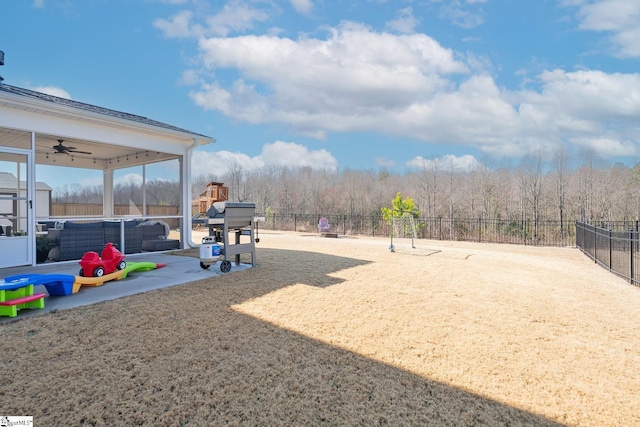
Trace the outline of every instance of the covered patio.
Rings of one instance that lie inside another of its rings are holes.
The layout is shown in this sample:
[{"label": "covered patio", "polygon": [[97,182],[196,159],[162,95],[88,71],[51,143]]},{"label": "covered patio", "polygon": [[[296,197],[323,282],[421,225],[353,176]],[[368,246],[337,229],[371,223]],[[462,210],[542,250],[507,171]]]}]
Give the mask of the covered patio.
[{"label": "covered patio", "polygon": [[[135,206],[135,219],[139,222],[169,222],[180,225],[171,231],[172,236],[178,240],[180,249],[193,245],[191,233],[191,159],[193,150],[198,146],[215,142],[214,138],[140,116],[104,108],[0,83],[0,171],[16,175],[16,188],[5,190],[0,194],[1,221],[11,223],[11,235],[0,237],[0,268],[36,264],[36,236],[46,233],[40,223],[58,228],[64,221],[79,224],[101,222],[118,223],[115,232],[125,251],[127,242],[125,224],[132,219],[132,215],[116,215],[114,208],[114,173],[122,169],[138,167],[142,177],[142,206]],[[97,216],[54,217],[38,208],[36,193],[37,167],[42,165],[60,167],[61,172],[76,169],[101,170],[103,194],[102,214]],[[179,181],[180,195],[179,214],[171,217],[150,216],[146,208],[145,187],[147,166],[161,162],[178,162],[177,175],[165,179]]]}]

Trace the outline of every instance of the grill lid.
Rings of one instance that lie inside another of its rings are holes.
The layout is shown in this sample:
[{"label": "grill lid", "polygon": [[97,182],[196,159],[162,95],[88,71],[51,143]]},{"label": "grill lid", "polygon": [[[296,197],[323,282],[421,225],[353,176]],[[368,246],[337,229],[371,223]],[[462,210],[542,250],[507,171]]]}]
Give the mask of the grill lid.
[{"label": "grill lid", "polygon": [[209,210],[208,210],[206,215],[211,218],[225,217],[225,213],[228,208],[234,208],[234,212],[237,209],[245,209],[250,210],[252,215],[255,208],[255,203],[249,202],[234,202],[222,201],[220,202],[214,202]]}]

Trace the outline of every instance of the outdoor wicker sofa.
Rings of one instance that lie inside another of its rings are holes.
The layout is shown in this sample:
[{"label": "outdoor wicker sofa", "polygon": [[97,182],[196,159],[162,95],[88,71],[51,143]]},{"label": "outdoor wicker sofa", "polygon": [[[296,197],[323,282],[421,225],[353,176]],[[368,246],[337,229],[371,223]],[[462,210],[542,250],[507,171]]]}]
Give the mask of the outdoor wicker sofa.
[{"label": "outdoor wicker sofa", "polygon": [[[85,252],[92,251],[100,253],[107,242],[110,242],[122,249],[121,238],[121,224],[119,221],[77,222],[67,221],[62,223],[56,223],[54,228],[47,228],[47,235],[56,240],[57,247],[50,251],[49,258],[56,261],[61,261],[81,259]],[[162,221],[126,220],[124,224],[124,254],[142,253],[144,241],[165,240],[169,233],[169,226]]]}]

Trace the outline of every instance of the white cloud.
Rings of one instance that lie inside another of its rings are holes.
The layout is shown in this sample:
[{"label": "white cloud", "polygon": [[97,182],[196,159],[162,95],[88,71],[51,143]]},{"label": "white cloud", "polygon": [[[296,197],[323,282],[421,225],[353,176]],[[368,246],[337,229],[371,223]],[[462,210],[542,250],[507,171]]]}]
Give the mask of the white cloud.
[{"label": "white cloud", "polygon": [[609,33],[615,56],[626,57],[640,57],[640,3],[636,0],[597,0],[591,1],[575,0],[562,2],[566,6],[578,6],[577,16],[580,21],[579,28],[584,30]]},{"label": "white cloud", "polygon": [[206,19],[208,26],[213,35],[225,36],[234,31],[243,31],[253,28],[254,22],[262,22],[268,20],[268,14],[261,10],[253,8],[240,1],[231,1],[223,7],[222,11]]},{"label": "white cloud", "polygon": [[418,24],[419,20],[413,16],[412,7],[408,7],[398,11],[397,16],[394,20],[387,22],[385,26],[389,29],[398,33],[408,34],[413,33],[415,28]]},{"label": "white cloud", "polygon": [[376,165],[377,165],[384,168],[393,168],[396,164],[397,163],[393,160],[382,157],[375,157],[374,162],[375,160]]},{"label": "white cloud", "polygon": [[[640,120],[640,74],[607,73],[595,70],[576,71],[552,70],[524,77],[538,88],[513,91],[498,86],[491,74],[492,66],[488,59],[471,54],[461,57],[425,34],[400,35],[376,32],[366,26],[351,22],[343,22],[337,27],[329,27],[326,39],[305,36],[295,39],[270,35],[202,38],[199,45],[204,70],[190,72],[189,80],[197,84],[190,94],[196,104],[239,121],[255,124],[286,124],[300,134],[324,140],[329,133],[368,132],[440,144],[468,145],[493,156],[518,156],[536,149],[551,149],[561,143],[592,147],[601,156],[608,157],[621,153],[640,154],[640,131],[636,125]],[[218,77],[229,70],[238,78],[211,80],[212,71]]]},{"label": "white cloud", "polygon": [[203,84],[199,92],[191,92],[190,95],[196,104],[203,107],[206,110],[216,110],[228,116],[233,115],[232,106],[232,94],[214,82],[213,84]]},{"label": "white cloud", "polygon": [[456,156],[452,154],[433,159],[428,159],[418,156],[406,162],[407,167],[418,170],[438,168],[436,169],[446,171],[450,170],[467,172],[478,168],[483,165],[473,156],[471,155]]},{"label": "white cloud", "polygon": [[50,95],[55,96],[66,99],[71,99],[71,97],[69,93],[65,90],[61,88],[53,86],[39,86],[41,87],[37,87],[33,88],[34,91],[41,92]]},{"label": "white cloud", "polygon": [[337,167],[337,160],[327,150],[323,149],[311,151],[306,147],[302,145],[290,142],[277,141],[271,144],[266,144],[263,148],[261,157],[266,165],[296,166],[303,167],[310,167],[316,169],[328,169],[335,170]]},{"label": "white cloud", "polygon": [[210,35],[225,37],[232,32],[242,32],[253,28],[255,22],[263,22],[268,20],[269,16],[265,11],[254,8],[238,0],[233,0],[224,5],[218,13],[205,16],[203,20],[204,24],[195,22],[194,15],[191,11],[187,10],[182,11],[173,16],[170,20],[160,19],[155,20],[153,25],[161,31],[165,37],[171,38],[204,37]]},{"label": "white cloud", "polygon": [[607,116],[635,120],[640,114],[640,74],[607,73],[600,71],[585,70],[587,71],[567,72],[560,70],[555,70],[542,73],[539,78],[544,82],[543,96],[547,101],[559,104],[564,112],[576,117],[601,119]]},{"label": "white cloud", "polygon": [[313,2],[310,0],[289,0],[289,1],[293,7],[298,13],[306,15],[310,13],[312,13],[311,12],[313,8]]},{"label": "white cloud", "polygon": [[[484,14],[480,11],[472,11],[461,5],[460,0],[454,0],[444,4],[440,7],[439,16],[444,19],[448,19],[454,25],[468,29],[474,28],[484,23]],[[485,2],[481,0],[469,0],[465,3],[472,4]]]},{"label": "white cloud", "polygon": [[187,85],[195,85],[201,82],[200,76],[196,70],[185,70],[182,74],[180,81],[184,84]]},{"label": "white cloud", "polygon": [[218,176],[222,176],[234,166],[239,166],[246,171],[255,170],[267,166],[308,167],[315,169],[337,170],[338,165],[337,161],[330,152],[324,149],[316,150],[310,150],[305,146],[291,142],[276,141],[276,142],[264,145],[260,155],[251,157],[243,153],[226,151],[210,152],[198,150],[192,159],[192,167],[194,176],[201,175],[207,175],[212,173]]},{"label": "white cloud", "polygon": [[211,38],[200,41],[203,63],[209,70],[236,69],[242,76],[229,87],[224,87],[221,82],[206,83],[191,95],[197,104],[252,123],[282,122],[290,124],[300,133],[323,136],[326,131],[350,131],[369,128],[390,111],[402,111],[411,106],[417,97],[428,99],[451,84],[445,77],[450,74],[465,73],[469,70],[450,50],[442,48],[434,39],[422,34],[396,36],[386,33],[375,33],[362,25],[346,22],[335,28],[330,28],[328,40],[301,38],[297,40],[272,36],[246,36],[230,38]]},{"label": "white cloud", "polygon": [[638,149],[637,145],[630,141],[626,140],[620,140],[617,136],[613,135],[610,138],[607,134],[600,137],[578,137],[569,139],[575,146],[584,148],[589,152],[601,153],[606,152],[610,156],[636,156],[638,153]]},{"label": "white cloud", "polygon": [[259,169],[264,166],[264,162],[261,160],[260,156],[252,157],[240,152],[219,151],[215,152],[211,152],[196,150],[192,159],[192,172],[193,176],[197,176],[202,175],[206,176],[212,174],[221,177],[235,166],[240,166],[243,170],[248,171]]},{"label": "white cloud", "polygon": [[639,155],[640,133],[636,124],[640,117],[640,74],[607,73],[589,70],[573,72],[567,72],[563,70],[554,70],[541,73],[538,78],[542,85],[541,92],[527,91],[511,94],[518,108],[513,142],[507,146],[513,151],[522,151],[526,145],[531,149],[542,148],[551,148],[561,142],[567,142],[577,147],[588,147],[604,158],[622,155]]},{"label": "white cloud", "polygon": [[202,33],[200,25],[192,28],[191,24],[192,12],[184,10],[173,16],[172,20],[158,19],[153,22],[154,27],[155,27],[162,31],[165,37],[172,38],[186,38]]}]

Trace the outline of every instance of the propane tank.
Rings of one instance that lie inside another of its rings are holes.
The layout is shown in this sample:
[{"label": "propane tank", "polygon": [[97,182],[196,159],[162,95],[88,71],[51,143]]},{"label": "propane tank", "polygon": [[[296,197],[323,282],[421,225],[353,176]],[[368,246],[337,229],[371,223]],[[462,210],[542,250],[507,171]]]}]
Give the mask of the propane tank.
[{"label": "propane tank", "polygon": [[200,261],[205,264],[215,264],[219,259],[221,255],[221,250],[220,246],[216,242],[214,236],[205,236],[202,240],[202,244],[200,247]]}]

